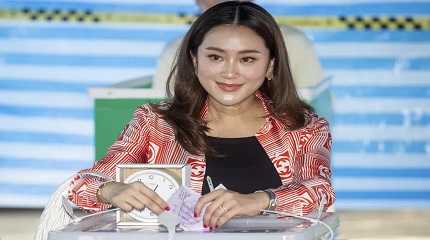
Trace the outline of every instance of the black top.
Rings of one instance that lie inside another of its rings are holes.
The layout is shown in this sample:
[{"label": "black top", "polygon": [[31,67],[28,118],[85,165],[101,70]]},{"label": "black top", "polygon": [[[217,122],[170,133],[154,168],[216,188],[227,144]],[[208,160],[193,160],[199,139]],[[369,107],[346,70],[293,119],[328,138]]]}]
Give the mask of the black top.
[{"label": "black top", "polygon": [[202,194],[209,193],[209,188],[207,183],[206,176],[210,176],[212,180],[214,187],[221,183],[228,189],[237,192],[245,194],[252,193],[257,190],[262,190],[270,188],[276,188],[282,185],[281,179],[271,161],[255,136],[240,138],[220,138],[207,136],[208,143],[216,152],[216,156],[206,156],[206,169],[204,181],[202,189]]}]

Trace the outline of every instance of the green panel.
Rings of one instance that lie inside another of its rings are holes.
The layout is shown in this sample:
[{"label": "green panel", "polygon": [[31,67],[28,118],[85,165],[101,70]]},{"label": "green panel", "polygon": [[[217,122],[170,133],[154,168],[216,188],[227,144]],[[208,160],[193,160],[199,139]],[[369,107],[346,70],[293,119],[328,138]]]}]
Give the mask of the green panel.
[{"label": "green panel", "polygon": [[107,150],[122,131],[125,126],[131,119],[133,113],[138,106],[147,103],[157,103],[162,99],[154,99],[147,98],[143,99],[95,99],[95,145],[96,149],[95,153],[96,161],[105,155]]}]

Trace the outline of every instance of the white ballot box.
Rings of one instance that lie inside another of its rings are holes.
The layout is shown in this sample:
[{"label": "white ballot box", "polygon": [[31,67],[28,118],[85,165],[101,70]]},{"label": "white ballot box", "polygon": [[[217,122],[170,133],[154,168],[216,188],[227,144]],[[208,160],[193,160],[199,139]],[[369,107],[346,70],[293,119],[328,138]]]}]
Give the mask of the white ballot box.
[{"label": "white ballot box", "polygon": [[[177,240],[202,240],[206,239],[221,240],[233,239],[236,240],[270,240],[278,240],[295,239],[299,240],[318,239],[328,239],[329,233],[328,228],[319,223],[312,223],[308,221],[289,217],[279,217],[268,215],[270,216],[263,216],[236,218],[233,219],[215,231],[181,231],[179,228],[173,238]],[[94,216],[84,219],[80,222],[68,225],[63,229],[49,233],[48,240],[132,240],[136,239],[147,240],[168,240],[168,233],[163,227],[136,227],[120,228],[116,224],[114,211],[103,214]],[[335,232],[339,224],[339,220],[335,213],[325,213],[320,219],[325,223]]]}]

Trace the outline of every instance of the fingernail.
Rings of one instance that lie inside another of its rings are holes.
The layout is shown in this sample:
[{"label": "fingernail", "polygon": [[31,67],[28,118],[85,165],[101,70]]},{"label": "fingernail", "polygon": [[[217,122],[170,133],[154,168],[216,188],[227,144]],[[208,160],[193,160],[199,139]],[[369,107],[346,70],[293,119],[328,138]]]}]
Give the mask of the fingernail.
[{"label": "fingernail", "polygon": [[216,225],[215,228],[218,228],[218,225]]},{"label": "fingernail", "polygon": [[209,227],[205,224],[203,224],[203,227],[205,228]]},{"label": "fingernail", "polygon": [[167,211],[171,210],[170,209],[170,207],[168,206],[164,209]]},{"label": "fingernail", "polygon": [[212,227],[209,228],[211,232],[213,229]]},{"label": "fingernail", "polygon": [[197,218],[198,217],[197,213],[194,212],[194,218]]}]

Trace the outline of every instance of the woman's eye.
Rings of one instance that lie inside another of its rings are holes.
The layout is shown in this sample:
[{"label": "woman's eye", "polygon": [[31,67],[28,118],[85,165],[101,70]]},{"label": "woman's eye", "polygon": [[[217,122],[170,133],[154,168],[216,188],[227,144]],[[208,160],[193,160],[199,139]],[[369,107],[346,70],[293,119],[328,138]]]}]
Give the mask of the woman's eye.
[{"label": "woman's eye", "polygon": [[247,63],[251,63],[255,61],[256,59],[252,57],[244,57],[243,59],[242,57],[242,62]]},{"label": "woman's eye", "polygon": [[223,59],[221,57],[217,55],[211,54],[212,55],[208,55],[208,58],[213,61],[219,61]]}]

